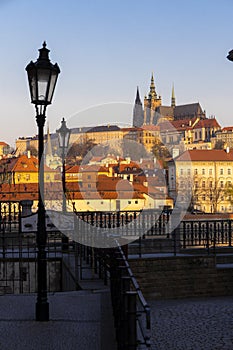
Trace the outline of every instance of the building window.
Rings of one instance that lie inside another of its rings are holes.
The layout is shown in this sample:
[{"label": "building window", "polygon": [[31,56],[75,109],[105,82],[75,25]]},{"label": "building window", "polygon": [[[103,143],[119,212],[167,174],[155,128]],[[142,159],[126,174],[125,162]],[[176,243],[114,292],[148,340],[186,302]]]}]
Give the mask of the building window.
[{"label": "building window", "polygon": [[197,175],[198,173],[198,169],[194,169],[194,174]]},{"label": "building window", "polygon": [[198,181],[195,181],[195,188],[198,188]]},{"label": "building window", "polygon": [[205,169],[203,167],[202,171],[202,175],[205,175]]},{"label": "building window", "polygon": [[209,187],[212,188],[213,186],[213,182],[211,180],[209,183]]},{"label": "building window", "polygon": [[91,179],[91,175],[89,175],[88,174],[87,179]]},{"label": "building window", "polygon": [[228,169],[228,175],[231,175],[231,169]]},{"label": "building window", "polygon": [[135,204],[138,204],[138,200],[135,200]]},{"label": "building window", "polygon": [[187,169],[187,175],[191,175],[191,169]]},{"label": "building window", "polygon": [[88,188],[91,188],[91,184],[88,184]]},{"label": "building window", "polygon": [[128,204],[131,204],[131,201],[128,201]]},{"label": "building window", "polygon": [[220,175],[223,175],[223,168],[221,168],[220,171]]},{"label": "building window", "polygon": [[220,187],[223,188],[224,186],[224,182],[222,181],[220,181]]},{"label": "building window", "polygon": [[212,169],[209,169],[209,175],[212,175]]},{"label": "building window", "polygon": [[26,179],[27,181],[30,180],[30,174],[26,174]]},{"label": "building window", "polygon": [[180,169],[180,175],[183,175],[183,169]]},{"label": "building window", "polygon": [[202,184],[202,188],[205,188],[205,181],[203,181]]}]

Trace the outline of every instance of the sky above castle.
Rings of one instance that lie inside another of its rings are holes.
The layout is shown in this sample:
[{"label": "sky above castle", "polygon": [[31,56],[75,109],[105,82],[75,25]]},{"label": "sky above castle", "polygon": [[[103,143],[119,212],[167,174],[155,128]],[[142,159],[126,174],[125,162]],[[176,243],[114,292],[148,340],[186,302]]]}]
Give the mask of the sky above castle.
[{"label": "sky above castle", "polygon": [[148,1],[134,0],[115,1],[103,0],[89,0],[85,1],[75,0],[63,1],[27,0],[0,0],[0,36],[1,40],[0,69],[1,123],[0,140],[7,142],[14,146],[14,140],[21,136],[34,136],[37,132],[34,107],[30,102],[28,86],[25,68],[29,61],[37,59],[39,49],[45,39],[50,50],[50,58],[53,63],[57,62],[61,70],[52,105],[46,111],[51,133],[59,127],[62,117],[66,118],[68,127],[113,123],[132,124],[132,109],[138,85],[142,98],[148,93],[151,73],[154,72],[156,91],[162,97],[162,105],[170,105],[172,85],[174,83],[177,104],[199,102],[208,116],[215,116],[222,126],[233,125],[233,63],[226,59],[229,50],[233,49],[233,0],[197,0],[193,1],[181,0]]}]

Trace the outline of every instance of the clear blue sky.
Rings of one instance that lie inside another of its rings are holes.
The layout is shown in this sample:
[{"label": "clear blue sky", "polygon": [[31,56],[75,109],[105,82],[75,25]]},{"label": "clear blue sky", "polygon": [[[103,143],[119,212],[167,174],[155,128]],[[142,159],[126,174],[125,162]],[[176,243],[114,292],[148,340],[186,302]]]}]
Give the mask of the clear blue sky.
[{"label": "clear blue sky", "polygon": [[[233,48],[233,0],[227,0],[175,0],[146,0],[121,0],[117,1],[105,0],[70,1],[40,0],[0,0],[0,89],[1,103],[0,116],[1,120],[0,139],[14,145],[14,141],[20,136],[30,136],[37,133],[34,108],[30,103],[25,67],[30,61],[37,59],[39,49],[45,39],[50,50],[51,61],[59,64],[61,70],[52,105],[46,110],[51,132],[58,127],[63,116],[68,120],[74,114],[76,126],[82,126],[113,122],[131,123],[131,104],[134,102],[137,84],[139,86],[142,99],[148,90],[152,70],[155,77],[156,90],[162,97],[163,104],[170,104],[171,90],[174,81],[177,104],[181,104],[199,101],[207,116],[215,115],[221,125],[233,125],[233,64],[226,59],[227,52]],[[90,112],[78,114],[80,110],[110,102],[124,102],[130,104],[124,109],[110,108],[107,113],[97,114]]]}]

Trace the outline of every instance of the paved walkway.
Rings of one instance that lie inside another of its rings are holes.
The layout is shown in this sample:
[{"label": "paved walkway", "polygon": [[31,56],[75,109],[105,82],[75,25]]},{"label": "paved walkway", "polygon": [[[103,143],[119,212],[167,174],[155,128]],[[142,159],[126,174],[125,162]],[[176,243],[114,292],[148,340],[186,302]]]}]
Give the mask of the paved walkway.
[{"label": "paved walkway", "polygon": [[152,350],[233,350],[233,297],[220,297],[213,298],[173,300],[153,301],[147,300],[151,308],[152,326]]},{"label": "paved walkway", "polygon": [[114,350],[116,349],[110,297],[109,291],[105,290],[95,292],[89,291],[58,293],[49,296],[50,312],[50,321],[46,322],[41,322],[35,321],[35,307],[36,295],[8,295],[0,296],[0,350],[94,350]]}]

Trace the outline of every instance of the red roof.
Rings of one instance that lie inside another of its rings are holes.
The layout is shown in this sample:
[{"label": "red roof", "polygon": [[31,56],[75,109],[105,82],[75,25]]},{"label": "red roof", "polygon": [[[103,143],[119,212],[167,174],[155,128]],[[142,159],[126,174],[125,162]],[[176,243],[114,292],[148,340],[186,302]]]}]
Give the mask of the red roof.
[{"label": "red roof", "polygon": [[141,126],[141,129],[149,131],[159,131],[160,130],[160,126],[158,125],[145,125]]},{"label": "red roof", "polygon": [[197,124],[194,127],[194,129],[205,128],[220,128],[220,126],[216,119],[214,118],[210,119],[203,119],[199,120]]},{"label": "red roof", "polygon": [[222,130],[223,132],[228,131],[233,131],[233,126],[229,126],[227,127],[223,127]]},{"label": "red roof", "polygon": [[228,154],[226,150],[188,150],[190,151],[186,151],[176,158],[175,157],[175,161],[233,161],[233,150],[229,150]]},{"label": "red roof", "polygon": [[[5,158],[0,161],[0,172],[38,172],[38,159],[32,155],[29,159],[26,155],[22,155],[18,157],[9,158]],[[44,171],[51,172],[56,171],[52,169],[45,165],[44,166]]]}]

